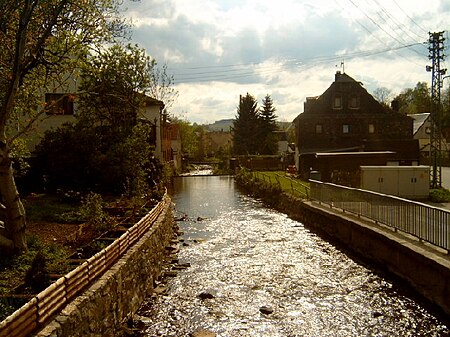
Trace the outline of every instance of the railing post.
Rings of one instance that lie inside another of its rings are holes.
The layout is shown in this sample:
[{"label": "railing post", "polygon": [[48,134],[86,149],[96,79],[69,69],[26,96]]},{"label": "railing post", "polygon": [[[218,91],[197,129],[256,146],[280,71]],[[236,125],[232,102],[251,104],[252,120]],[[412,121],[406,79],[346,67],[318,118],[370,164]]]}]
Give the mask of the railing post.
[{"label": "railing post", "polygon": [[39,301],[39,300],[38,296],[36,296],[34,297],[36,301],[35,300],[36,312],[36,326],[39,326],[40,318]]}]

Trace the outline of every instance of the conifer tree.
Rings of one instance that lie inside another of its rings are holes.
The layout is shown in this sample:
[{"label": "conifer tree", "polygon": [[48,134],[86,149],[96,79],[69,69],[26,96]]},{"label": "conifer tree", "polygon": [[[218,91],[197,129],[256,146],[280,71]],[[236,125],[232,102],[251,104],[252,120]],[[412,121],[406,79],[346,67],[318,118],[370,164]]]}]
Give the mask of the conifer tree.
[{"label": "conifer tree", "polygon": [[260,139],[259,144],[261,145],[260,154],[276,154],[278,147],[276,135],[273,133],[277,130],[276,121],[277,116],[275,114],[276,109],[273,105],[273,101],[270,95],[268,93],[263,100],[259,115],[260,123],[259,131],[260,135]]},{"label": "conifer tree", "polygon": [[234,154],[240,155],[257,154],[259,150],[258,138],[260,122],[259,121],[259,113],[256,99],[251,95],[248,92],[246,96],[240,96],[239,105],[237,109],[237,114],[233,122],[233,127],[234,131],[233,138],[233,150]]}]

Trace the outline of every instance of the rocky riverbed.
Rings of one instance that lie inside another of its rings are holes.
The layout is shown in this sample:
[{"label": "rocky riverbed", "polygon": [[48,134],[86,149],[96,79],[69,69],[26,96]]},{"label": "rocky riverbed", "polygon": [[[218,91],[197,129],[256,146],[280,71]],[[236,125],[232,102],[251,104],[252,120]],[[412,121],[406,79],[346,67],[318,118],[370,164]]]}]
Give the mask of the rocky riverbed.
[{"label": "rocky riverbed", "polygon": [[178,191],[174,195],[177,211],[186,216],[178,223],[183,234],[173,248],[175,255],[168,264],[162,283],[155,284],[155,293],[143,305],[135,317],[136,334],[140,336],[291,336],[444,336],[450,333],[446,325],[399,284],[356,261],[297,222],[290,219],[285,215],[266,208],[258,201],[239,193],[231,180],[224,177],[190,177],[179,182]]}]

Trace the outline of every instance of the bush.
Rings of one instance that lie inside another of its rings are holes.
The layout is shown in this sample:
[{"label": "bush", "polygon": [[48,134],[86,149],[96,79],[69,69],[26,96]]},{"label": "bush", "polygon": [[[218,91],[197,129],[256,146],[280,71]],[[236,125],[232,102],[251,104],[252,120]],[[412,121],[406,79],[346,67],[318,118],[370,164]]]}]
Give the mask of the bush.
[{"label": "bush", "polygon": [[141,197],[147,195],[155,182],[159,182],[162,177],[162,167],[154,156],[154,146],[149,143],[150,126],[145,124],[136,124],[129,134],[115,134],[107,127],[93,127],[89,128],[78,125],[67,124],[53,131],[48,131],[36,149],[29,174],[21,185],[32,185],[36,190],[53,191],[61,190],[92,191],[102,193],[125,194],[130,197],[137,196]]},{"label": "bush", "polygon": [[101,195],[91,192],[82,200],[82,204],[80,208],[80,213],[82,218],[90,225],[101,232],[107,231],[112,227],[113,223],[112,218],[103,211],[103,201]]},{"label": "bush", "polygon": [[33,260],[30,267],[27,271],[25,275],[25,287],[30,288],[34,293],[38,293],[47,287],[50,283],[50,279],[48,270],[47,265],[47,259],[42,251],[38,251]]},{"label": "bush", "polygon": [[441,189],[432,189],[430,192],[430,201],[438,203],[449,202],[450,202],[450,192],[449,190],[444,188],[439,188]]}]

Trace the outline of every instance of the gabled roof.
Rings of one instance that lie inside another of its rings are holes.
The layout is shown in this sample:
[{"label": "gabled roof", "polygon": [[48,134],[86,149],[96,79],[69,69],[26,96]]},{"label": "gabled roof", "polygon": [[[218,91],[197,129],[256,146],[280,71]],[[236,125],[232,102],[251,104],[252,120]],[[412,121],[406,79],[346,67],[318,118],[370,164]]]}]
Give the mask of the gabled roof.
[{"label": "gabled roof", "polygon": [[417,114],[413,114],[409,115],[413,118],[413,134],[416,134],[417,132],[420,128],[427,120],[430,114],[431,113],[419,113]]},{"label": "gabled roof", "polygon": [[[368,93],[361,82],[357,81],[345,73],[338,71],[335,75],[335,79],[332,83],[329,88],[324,91],[321,95],[313,97],[307,97],[306,101],[304,104],[304,114],[297,116],[301,119],[306,118],[312,114],[320,114],[332,116],[338,114],[346,114],[350,113],[359,115],[364,114],[368,115],[394,113],[394,111],[378,102],[372,95]],[[333,107],[335,98],[339,98],[343,105],[339,108]],[[351,98],[357,99],[357,107],[350,107],[349,104]]]}]

